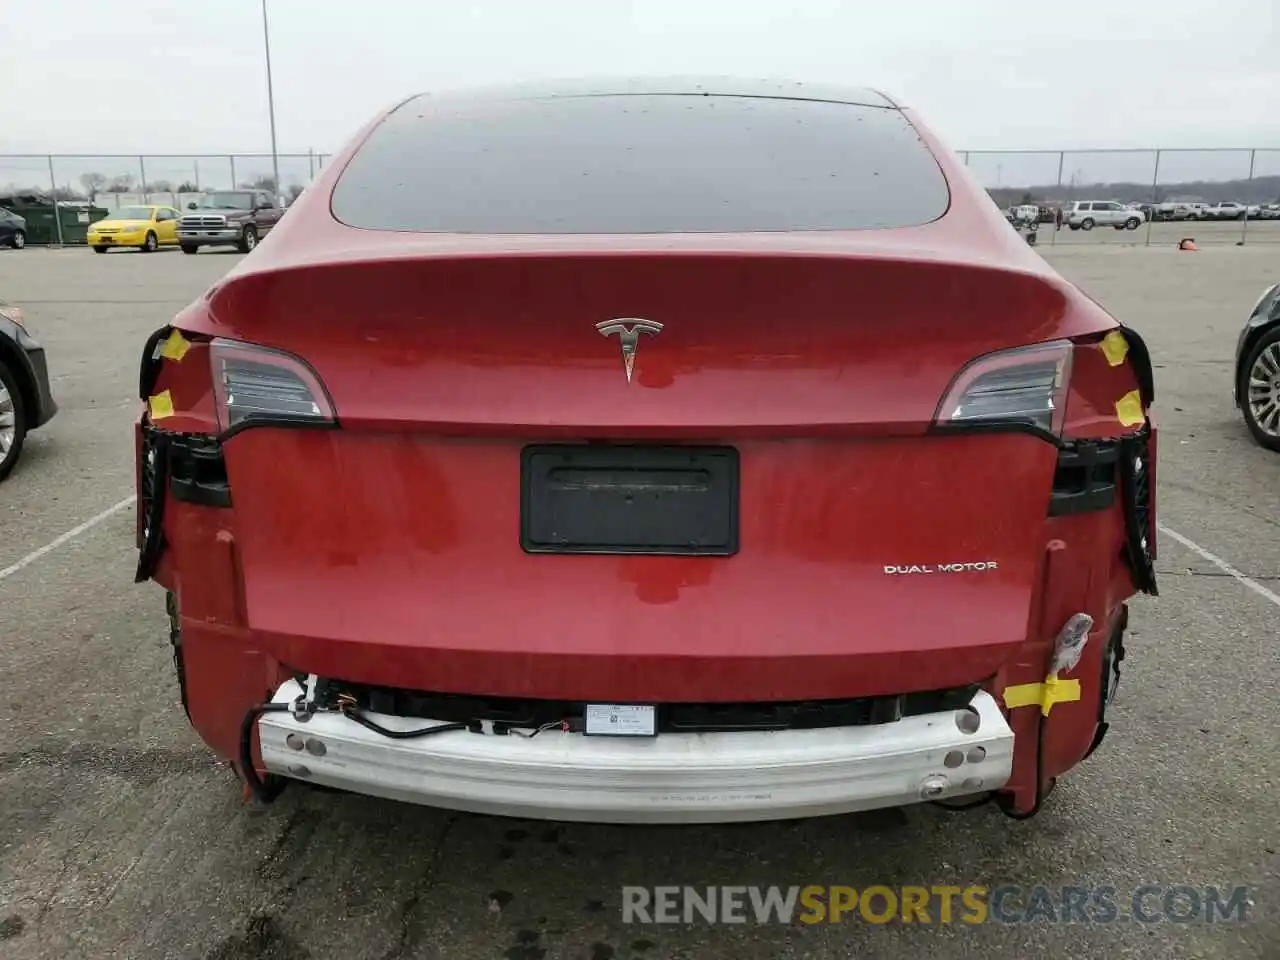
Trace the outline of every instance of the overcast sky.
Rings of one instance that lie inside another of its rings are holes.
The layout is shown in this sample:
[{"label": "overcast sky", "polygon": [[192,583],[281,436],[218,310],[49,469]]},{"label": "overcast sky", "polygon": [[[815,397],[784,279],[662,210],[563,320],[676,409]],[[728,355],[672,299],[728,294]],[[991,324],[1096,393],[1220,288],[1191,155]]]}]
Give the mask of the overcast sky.
[{"label": "overcast sky", "polygon": [[[376,111],[412,92],[531,78],[633,73],[735,74],[877,86],[913,105],[955,149],[1165,146],[1280,146],[1280,5],[1271,0],[802,0],[269,0],[279,150],[332,152]],[[269,150],[260,0],[0,0],[0,152],[225,153]],[[1280,169],[1280,153],[1267,160]]]}]

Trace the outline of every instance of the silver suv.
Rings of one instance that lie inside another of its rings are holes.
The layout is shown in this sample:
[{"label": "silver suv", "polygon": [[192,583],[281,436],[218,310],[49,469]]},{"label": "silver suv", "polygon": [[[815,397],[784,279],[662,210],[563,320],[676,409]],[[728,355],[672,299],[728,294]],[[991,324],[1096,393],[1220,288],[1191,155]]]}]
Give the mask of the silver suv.
[{"label": "silver suv", "polygon": [[1069,204],[1066,209],[1065,223],[1073,230],[1090,230],[1097,226],[1111,226],[1118,230],[1136,230],[1146,219],[1142,210],[1129,208],[1116,201],[1076,201]]}]

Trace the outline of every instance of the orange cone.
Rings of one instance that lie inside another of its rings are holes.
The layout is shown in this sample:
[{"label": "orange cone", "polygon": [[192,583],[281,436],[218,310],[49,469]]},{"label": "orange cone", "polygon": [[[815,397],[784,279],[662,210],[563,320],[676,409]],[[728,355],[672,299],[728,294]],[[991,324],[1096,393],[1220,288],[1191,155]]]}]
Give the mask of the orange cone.
[{"label": "orange cone", "polygon": [[1181,251],[1198,251],[1198,247],[1193,238],[1185,238],[1180,241],[1178,248]]}]

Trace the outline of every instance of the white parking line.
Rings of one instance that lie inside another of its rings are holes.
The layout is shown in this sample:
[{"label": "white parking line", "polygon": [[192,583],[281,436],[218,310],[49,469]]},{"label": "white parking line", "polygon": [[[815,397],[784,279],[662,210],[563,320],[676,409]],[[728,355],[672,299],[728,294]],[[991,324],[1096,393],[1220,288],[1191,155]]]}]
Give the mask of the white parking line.
[{"label": "white parking line", "polygon": [[1157,524],[1159,531],[1167,535],[1208,561],[1252,591],[1280,608],[1280,595],[1259,583],[1183,535],[1161,524]]},{"label": "white parking line", "polygon": [[132,495],[59,536],[47,544],[0,571],[0,582],[18,572],[69,541],[133,504],[137,495]]}]

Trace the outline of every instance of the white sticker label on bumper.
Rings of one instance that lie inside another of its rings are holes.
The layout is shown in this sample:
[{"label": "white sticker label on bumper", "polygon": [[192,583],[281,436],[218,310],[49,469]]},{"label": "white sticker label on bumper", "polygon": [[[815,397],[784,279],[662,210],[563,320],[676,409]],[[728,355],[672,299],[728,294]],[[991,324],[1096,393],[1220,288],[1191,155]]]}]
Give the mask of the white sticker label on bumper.
[{"label": "white sticker label on bumper", "polygon": [[656,735],[656,707],[649,705],[587,704],[585,716],[585,733],[589,735],[651,737]]}]

